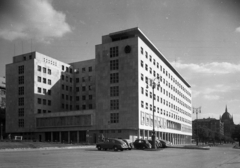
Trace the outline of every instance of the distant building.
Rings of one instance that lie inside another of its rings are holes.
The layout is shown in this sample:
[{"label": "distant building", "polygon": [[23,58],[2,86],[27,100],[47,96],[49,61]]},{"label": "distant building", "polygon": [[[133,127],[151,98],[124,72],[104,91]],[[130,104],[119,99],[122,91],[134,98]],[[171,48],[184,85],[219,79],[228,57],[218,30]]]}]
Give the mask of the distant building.
[{"label": "distant building", "polygon": [[[26,139],[36,139],[40,141],[80,142],[85,141],[96,142],[100,135],[107,137],[120,137],[133,140],[137,138],[151,138],[153,127],[153,110],[155,111],[154,118],[156,137],[171,141],[175,144],[182,144],[191,142],[192,130],[192,102],[191,87],[186,81],[142,32],[139,28],[132,28],[127,30],[111,33],[102,37],[102,43],[95,46],[95,59],[71,63],[67,64],[45,55],[35,52],[20,55],[13,58],[13,63],[6,65],[7,107],[7,132],[13,135],[22,135]],[[160,86],[155,88],[154,93],[151,86],[153,79],[160,82]]]},{"label": "distant building", "polygon": [[209,118],[211,117],[207,118],[199,119],[193,121],[193,130],[196,130],[198,126],[199,127],[205,127],[209,129],[214,132],[221,133],[219,134],[224,135],[224,123],[220,120],[214,119],[216,118]]},{"label": "distant building", "polygon": [[227,105],[225,111],[221,117],[220,115],[220,119],[224,124],[224,135],[230,137],[231,137],[232,132],[234,129],[235,125],[233,120],[233,116],[229,114],[231,113],[228,112]]},{"label": "distant building", "polygon": [[0,108],[5,108],[6,106],[6,89],[5,82],[5,78],[1,77],[0,78]]}]

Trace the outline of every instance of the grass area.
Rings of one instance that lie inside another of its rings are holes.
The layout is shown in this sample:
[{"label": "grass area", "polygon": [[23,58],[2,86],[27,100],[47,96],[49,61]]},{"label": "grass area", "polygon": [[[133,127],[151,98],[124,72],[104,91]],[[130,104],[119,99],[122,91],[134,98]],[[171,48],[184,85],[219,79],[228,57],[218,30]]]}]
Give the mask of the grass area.
[{"label": "grass area", "polygon": [[10,141],[8,142],[0,141],[0,150],[3,149],[13,149],[30,148],[41,148],[54,147],[59,148],[66,147],[83,146],[88,145],[86,144],[68,144],[60,143],[40,142],[33,142],[17,141]]}]

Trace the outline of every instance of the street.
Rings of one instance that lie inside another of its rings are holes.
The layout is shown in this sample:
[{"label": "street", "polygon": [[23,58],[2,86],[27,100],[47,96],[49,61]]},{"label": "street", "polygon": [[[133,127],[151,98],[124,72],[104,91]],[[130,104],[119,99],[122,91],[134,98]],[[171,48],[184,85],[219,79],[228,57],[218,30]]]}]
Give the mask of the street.
[{"label": "street", "polygon": [[66,149],[44,150],[39,150],[11,151],[0,151],[0,167],[3,168],[69,168],[139,168],[147,168],[157,167],[166,168],[229,168],[240,168],[240,149],[232,149],[232,145],[222,145],[217,147],[213,147],[209,150],[182,149],[168,148],[157,151],[149,151],[135,150],[119,152],[109,151],[99,151],[95,148],[91,147],[76,149]]}]

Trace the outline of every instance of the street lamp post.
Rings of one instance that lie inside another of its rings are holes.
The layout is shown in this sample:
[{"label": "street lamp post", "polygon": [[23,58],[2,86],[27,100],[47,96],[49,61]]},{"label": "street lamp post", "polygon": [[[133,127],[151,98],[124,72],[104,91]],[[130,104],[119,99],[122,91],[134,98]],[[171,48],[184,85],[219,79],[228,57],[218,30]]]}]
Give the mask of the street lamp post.
[{"label": "street lamp post", "polygon": [[196,113],[196,137],[197,135],[196,142],[197,147],[198,145],[199,138],[198,133],[198,113],[201,113],[201,107],[197,108],[194,108],[193,106],[193,113]]},{"label": "street lamp post", "polygon": [[[153,93],[152,97],[153,101],[152,104],[153,108],[152,106],[153,114],[153,127],[152,138],[153,146],[152,144],[152,149],[156,149],[156,143],[155,128],[155,121],[154,112],[155,114],[154,101],[155,97],[154,96],[154,90],[156,87],[160,87],[160,82],[157,78],[153,78],[155,79],[151,79],[152,85],[152,93]],[[155,80],[158,80],[157,84],[156,85]],[[148,88],[148,85],[147,86]]]}]

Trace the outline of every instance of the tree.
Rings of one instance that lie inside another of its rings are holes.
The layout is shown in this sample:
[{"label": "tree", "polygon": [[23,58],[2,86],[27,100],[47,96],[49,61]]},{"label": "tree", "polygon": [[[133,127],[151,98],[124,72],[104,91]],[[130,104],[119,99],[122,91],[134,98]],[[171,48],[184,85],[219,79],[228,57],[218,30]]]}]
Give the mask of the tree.
[{"label": "tree", "polygon": [[232,136],[233,139],[238,141],[239,143],[239,147],[240,145],[240,125],[236,125],[233,131]]}]

